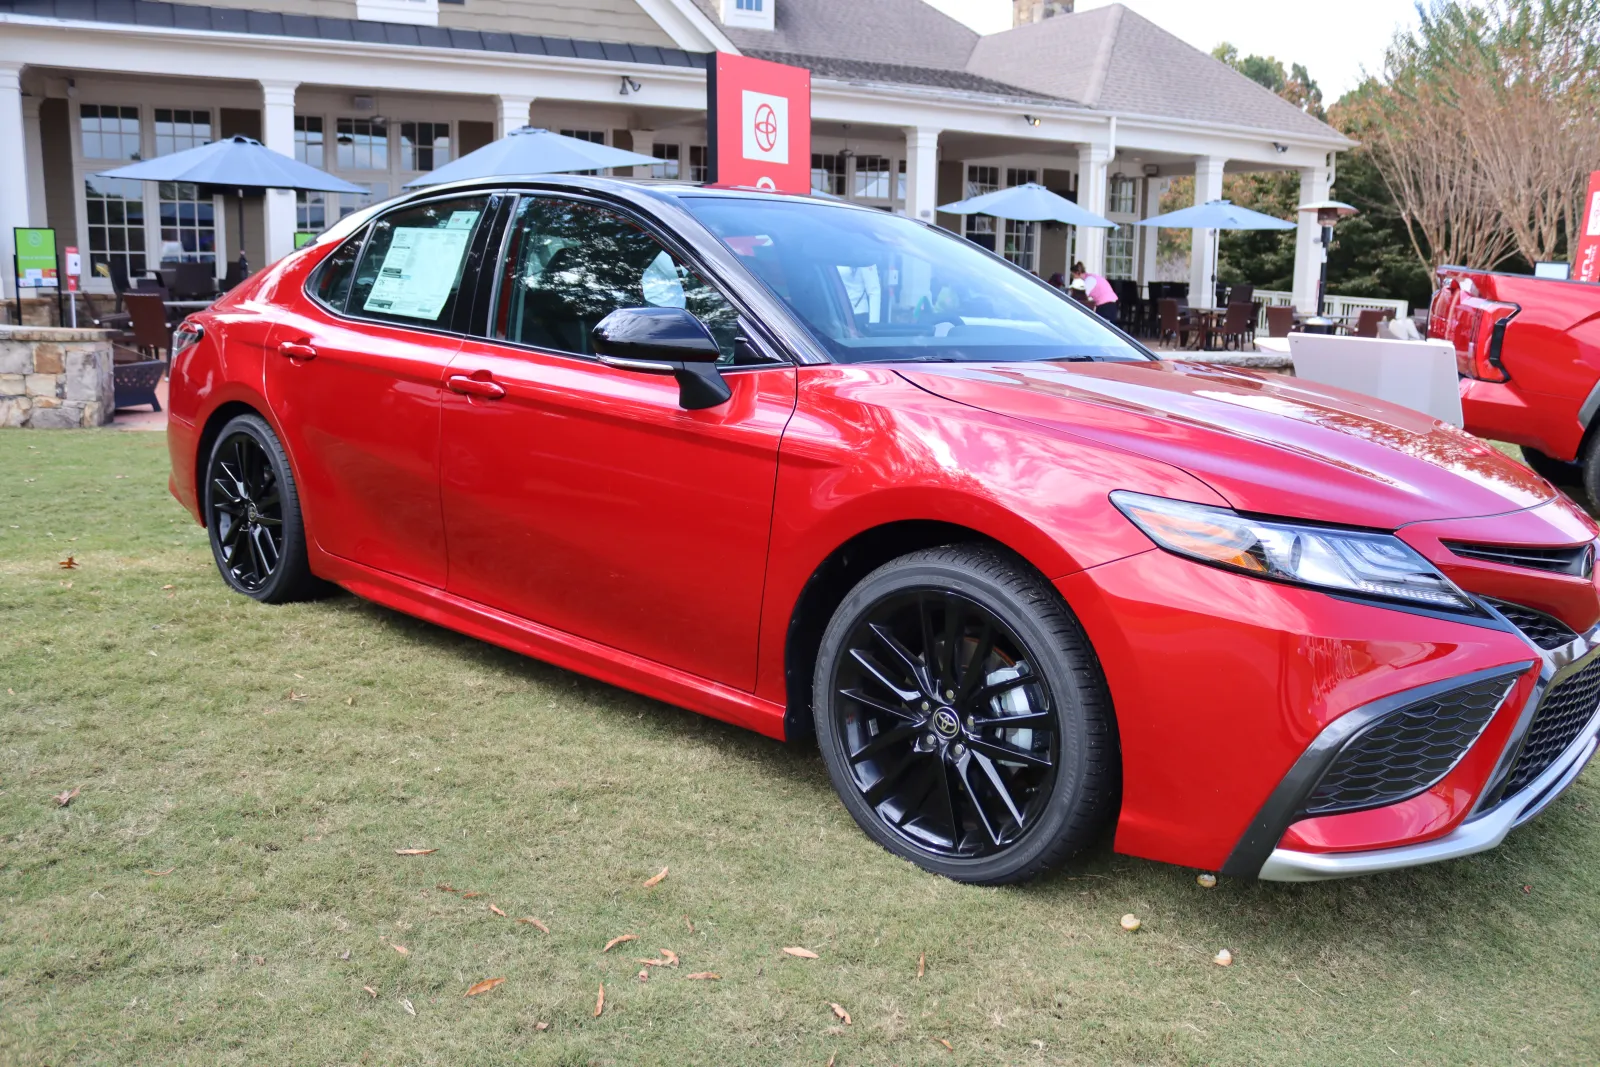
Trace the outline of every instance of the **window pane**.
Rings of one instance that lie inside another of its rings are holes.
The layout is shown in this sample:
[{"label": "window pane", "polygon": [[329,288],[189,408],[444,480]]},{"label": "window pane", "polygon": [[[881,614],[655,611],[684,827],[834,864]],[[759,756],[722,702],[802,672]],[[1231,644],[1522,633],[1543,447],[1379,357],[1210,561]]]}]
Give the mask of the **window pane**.
[{"label": "window pane", "polygon": [[298,161],[320,168],[324,167],[324,143],[323,120],[320,116],[296,115],[295,120],[295,154]]},{"label": "window pane", "polygon": [[449,323],[461,279],[466,252],[487,204],[486,196],[432,202],[393,212],[375,221],[355,278],[348,306],[351,313],[411,323]]},{"label": "window pane", "polygon": [[85,181],[85,201],[91,274],[109,279],[113,260],[133,277],[144,273],[144,237],[143,182],[92,176]]},{"label": "window pane", "polygon": [[158,217],[160,221],[161,261],[215,262],[215,235],[212,200],[209,194],[202,196],[200,187],[192,183],[164,182],[159,185]]},{"label": "window pane", "polygon": [[337,311],[344,311],[350,289],[357,257],[361,249],[363,235],[359,233],[350,238],[330,255],[318,268],[312,282],[313,292],[317,299]]},{"label": "window pane", "polygon": [[678,179],[680,175],[680,146],[676,144],[654,144],[652,148],[652,153],[655,159],[663,161],[652,166],[651,173],[652,177],[667,179]]},{"label": "window pane", "polygon": [[832,154],[812,153],[811,184],[813,191],[838,196],[845,195],[845,160],[842,155]]},{"label": "window pane", "polygon": [[341,118],[337,122],[337,162],[340,169],[388,169],[388,132],[386,124],[378,120]]},{"label": "window pane", "polygon": [[855,198],[880,199],[888,199],[890,195],[891,166],[889,158],[877,156],[861,156],[856,158],[853,194]]},{"label": "window pane", "polygon": [[522,203],[511,236],[496,331],[500,337],[548,350],[591,355],[590,331],[605,316],[617,308],[682,306],[706,324],[718,341],[723,363],[732,363],[738,315],[717,290],[671,256],[647,232],[623,216],[596,206],[549,198],[530,198]]}]

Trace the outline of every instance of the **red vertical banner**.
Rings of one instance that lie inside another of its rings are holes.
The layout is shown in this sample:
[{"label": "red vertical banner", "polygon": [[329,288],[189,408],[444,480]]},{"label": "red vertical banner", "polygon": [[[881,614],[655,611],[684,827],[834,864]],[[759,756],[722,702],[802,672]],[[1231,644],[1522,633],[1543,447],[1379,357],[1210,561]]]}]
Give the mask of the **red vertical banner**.
[{"label": "red vertical banner", "polygon": [[1580,230],[1574,264],[1573,276],[1575,280],[1590,282],[1600,281],[1600,171],[1591,172],[1589,184],[1578,220]]},{"label": "red vertical banner", "polygon": [[718,52],[711,57],[707,72],[708,183],[716,185],[745,187],[800,194],[810,192],[811,113],[810,98],[810,73],[807,69]]}]

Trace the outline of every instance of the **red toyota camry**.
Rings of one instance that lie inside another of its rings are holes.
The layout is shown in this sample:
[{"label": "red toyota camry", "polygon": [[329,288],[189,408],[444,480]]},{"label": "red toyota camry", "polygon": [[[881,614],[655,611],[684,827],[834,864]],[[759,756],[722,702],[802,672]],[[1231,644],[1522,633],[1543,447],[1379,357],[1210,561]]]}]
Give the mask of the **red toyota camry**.
[{"label": "red toyota camry", "polygon": [[173,350],[170,435],[173,492],[206,527],[224,581],[268,604],[314,595],[326,583],[499,645],[783,739],[814,734],[842,802],[865,831],[891,852],[962,882],[1003,883],[1036,875],[1113,827],[1119,852],[1245,876],[1300,881],[1388,870],[1487,850],[1558,797],[1595,752],[1600,724],[1600,598],[1593,575],[1597,527],[1542,480],[1468,435],[1410,410],[1269,375],[1162,361],[1032,276],[954,235],[878,211],[804,198],[571,177],[443,186],[353,215],[183,324]]}]

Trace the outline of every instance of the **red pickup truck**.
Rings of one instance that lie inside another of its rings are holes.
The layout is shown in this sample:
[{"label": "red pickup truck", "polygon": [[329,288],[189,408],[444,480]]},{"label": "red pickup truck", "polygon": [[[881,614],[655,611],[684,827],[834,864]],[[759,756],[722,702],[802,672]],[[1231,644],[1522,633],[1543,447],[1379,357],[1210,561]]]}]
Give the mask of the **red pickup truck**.
[{"label": "red pickup truck", "polygon": [[1455,345],[1465,428],[1478,436],[1520,445],[1529,465],[1556,484],[1583,485],[1592,501],[1600,501],[1600,419],[1600,285],[1448,266],[1438,268],[1439,285],[1430,308],[1429,337],[1449,339]]}]

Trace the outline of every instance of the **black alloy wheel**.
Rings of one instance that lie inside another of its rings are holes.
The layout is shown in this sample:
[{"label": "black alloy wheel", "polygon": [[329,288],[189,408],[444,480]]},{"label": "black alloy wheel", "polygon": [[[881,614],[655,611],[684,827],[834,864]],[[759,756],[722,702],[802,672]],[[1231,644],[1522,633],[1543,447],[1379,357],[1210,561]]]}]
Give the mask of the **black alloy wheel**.
[{"label": "black alloy wheel", "polygon": [[1100,828],[1116,789],[1115,743],[1109,704],[1092,651],[1060,598],[1021,562],[984,547],[958,546],[911,554],[872,573],[846,599],[825,636],[816,681],[817,733],[836,786],[857,821],[886,848],[940,873],[965,881],[996,883],[1028,878],[1082,845]]},{"label": "black alloy wheel", "polygon": [[205,512],[214,558],[223,578],[233,589],[263,602],[275,603],[304,598],[316,592],[318,582],[310,575],[297,495],[287,459],[271,428],[259,416],[243,415],[231,420],[216,437],[206,469]]}]

